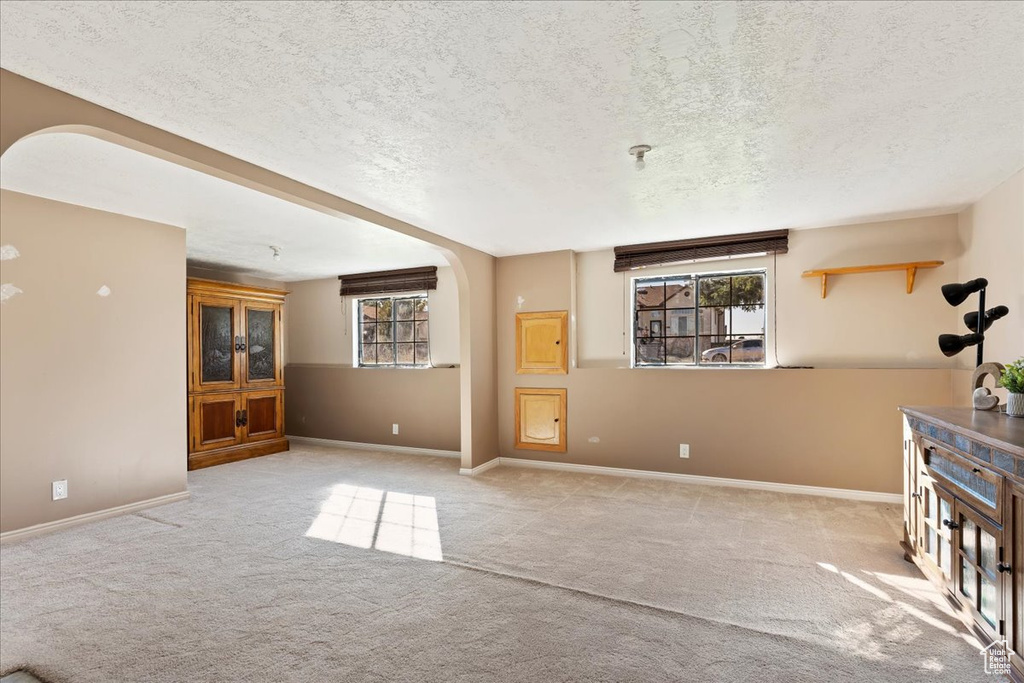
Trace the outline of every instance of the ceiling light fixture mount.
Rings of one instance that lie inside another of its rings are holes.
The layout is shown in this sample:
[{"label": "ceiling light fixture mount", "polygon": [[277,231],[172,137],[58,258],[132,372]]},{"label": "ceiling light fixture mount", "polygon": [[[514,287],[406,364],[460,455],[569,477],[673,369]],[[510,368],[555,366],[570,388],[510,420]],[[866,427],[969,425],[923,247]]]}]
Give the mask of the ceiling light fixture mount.
[{"label": "ceiling light fixture mount", "polygon": [[644,157],[646,153],[651,151],[652,147],[649,145],[643,144],[634,146],[629,149],[629,154],[635,157],[635,167],[638,172],[645,168],[645,162]]},{"label": "ceiling light fixture mount", "polygon": [[270,245],[269,247],[273,253],[273,260],[278,263],[281,259],[281,248],[276,246]]}]

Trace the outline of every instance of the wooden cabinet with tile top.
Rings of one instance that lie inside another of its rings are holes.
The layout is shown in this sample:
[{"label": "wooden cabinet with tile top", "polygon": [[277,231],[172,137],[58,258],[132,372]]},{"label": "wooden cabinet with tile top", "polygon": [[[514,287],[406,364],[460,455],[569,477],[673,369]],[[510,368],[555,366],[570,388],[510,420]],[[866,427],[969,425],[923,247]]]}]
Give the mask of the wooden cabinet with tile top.
[{"label": "wooden cabinet with tile top", "polygon": [[1012,680],[1024,681],[1024,420],[998,413],[960,408],[931,407],[927,408],[901,408],[905,415],[904,462],[905,502],[903,546],[906,560],[913,561],[940,588],[950,605],[988,648],[997,648]]},{"label": "wooden cabinet with tile top", "polygon": [[249,286],[189,278],[187,290],[188,329],[188,468],[193,469],[288,450],[288,443],[284,436],[283,334],[282,311],[286,292]]}]

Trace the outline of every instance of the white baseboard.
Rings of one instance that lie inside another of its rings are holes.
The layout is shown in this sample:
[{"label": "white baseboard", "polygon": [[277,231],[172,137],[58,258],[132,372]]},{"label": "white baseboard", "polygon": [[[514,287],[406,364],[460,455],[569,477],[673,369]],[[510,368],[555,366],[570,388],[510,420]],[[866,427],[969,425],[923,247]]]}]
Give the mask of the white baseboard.
[{"label": "white baseboard", "polygon": [[295,436],[286,435],[286,438],[297,443],[303,443],[344,448],[355,450],[378,451],[392,452],[404,454],[454,458],[461,458],[461,452],[453,451],[392,445],[360,443],[311,437]]},{"label": "white baseboard", "polygon": [[60,520],[35,525],[21,529],[0,533],[0,544],[4,544],[108,518],[140,511],[166,504],[187,500],[190,496],[190,492],[185,491],[177,493],[170,494],[133,503],[84,514]]},{"label": "white baseboard", "polygon": [[497,457],[474,468],[462,468],[458,471],[460,475],[468,475],[470,476],[480,474],[489,470],[501,464],[502,458]]},{"label": "white baseboard", "polygon": [[[593,474],[667,480],[683,483],[750,489],[792,494],[820,496],[870,502],[902,504],[903,500],[902,494],[799,485],[674,473],[534,460],[504,457],[494,459],[504,466],[557,470]],[[479,467],[473,469],[474,475]],[[491,461],[484,466],[495,462]]]},{"label": "white baseboard", "polygon": [[[614,476],[667,480],[682,483],[739,488],[802,495],[809,495],[879,503],[902,504],[903,500],[902,494],[800,485],[654,471],[503,457],[497,457],[474,468],[461,468],[458,474],[471,476],[483,473],[498,466],[522,467]],[[363,450],[378,451],[457,458],[461,457],[460,452],[397,446],[358,443],[308,437],[286,437],[296,442]]]}]

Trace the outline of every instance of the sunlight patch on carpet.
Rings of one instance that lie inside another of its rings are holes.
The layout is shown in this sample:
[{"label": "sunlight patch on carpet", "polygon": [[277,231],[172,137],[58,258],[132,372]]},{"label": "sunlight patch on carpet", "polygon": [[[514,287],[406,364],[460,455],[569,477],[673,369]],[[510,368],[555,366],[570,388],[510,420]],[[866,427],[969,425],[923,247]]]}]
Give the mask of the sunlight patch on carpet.
[{"label": "sunlight patch on carpet", "polygon": [[322,505],[320,512],[304,536],[361,548],[377,550],[432,561],[443,561],[435,499],[432,497],[343,484],[332,487],[331,493]]}]

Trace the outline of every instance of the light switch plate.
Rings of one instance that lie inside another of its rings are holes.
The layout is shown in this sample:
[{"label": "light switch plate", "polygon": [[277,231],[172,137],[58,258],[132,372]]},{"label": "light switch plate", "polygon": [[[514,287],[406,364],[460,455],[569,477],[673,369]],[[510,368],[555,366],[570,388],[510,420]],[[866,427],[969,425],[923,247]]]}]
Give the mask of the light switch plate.
[{"label": "light switch plate", "polygon": [[689,458],[690,456],[689,448],[689,444],[679,444],[679,458]]}]

